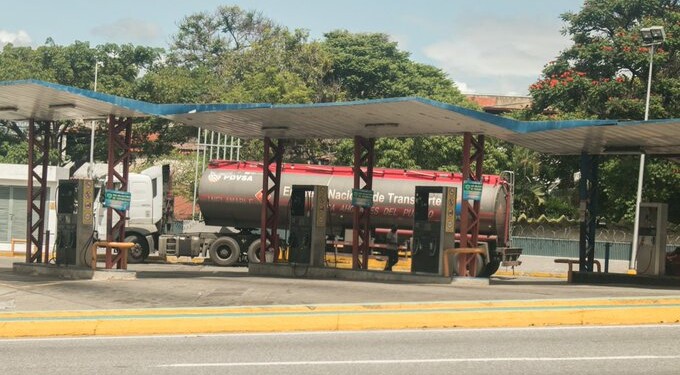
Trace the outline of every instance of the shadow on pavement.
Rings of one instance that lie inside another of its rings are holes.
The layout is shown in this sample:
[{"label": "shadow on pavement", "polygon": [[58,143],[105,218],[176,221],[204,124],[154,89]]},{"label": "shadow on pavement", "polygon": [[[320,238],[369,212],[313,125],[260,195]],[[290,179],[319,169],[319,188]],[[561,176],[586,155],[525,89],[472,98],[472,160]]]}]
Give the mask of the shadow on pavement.
[{"label": "shadow on pavement", "polygon": [[565,279],[549,278],[536,278],[514,277],[490,277],[490,285],[510,285],[514,286],[519,285],[543,286],[550,285],[569,285]]},{"label": "shadow on pavement", "polygon": [[236,277],[240,278],[251,277],[247,272],[225,271],[205,271],[207,270],[199,271],[180,270],[166,271],[151,271],[135,270],[138,279],[155,278],[177,279],[186,278],[198,278],[231,277]]}]

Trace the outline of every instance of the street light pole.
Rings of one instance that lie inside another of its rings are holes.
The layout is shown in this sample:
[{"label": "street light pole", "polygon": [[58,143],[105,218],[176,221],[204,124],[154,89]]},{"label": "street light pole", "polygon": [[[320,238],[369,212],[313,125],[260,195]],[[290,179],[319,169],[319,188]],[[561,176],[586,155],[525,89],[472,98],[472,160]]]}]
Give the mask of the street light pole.
[{"label": "street light pole", "polygon": [[[94,149],[95,131],[96,121],[92,119],[91,123],[90,152],[89,158],[88,173],[88,178],[92,179],[94,176]],[[97,92],[98,70],[99,66],[103,66],[103,63],[97,60],[95,64],[94,87],[94,92]]]},{"label": "street light pole", "polygon": [[[645,106],[644,121],[649,121],[649,111],[651,90],[654,50],[655,46],[661,44],[665,38],[665,33],[662,27],[658,26],[641,29],[642,38],[650,48],[649,67]],[[638,246],[640,208],[642,197],[643,182],[645,163],[645,153],[640,153],[640,160],[638,181],[635,210],[632,247],[631,256],[629,262],[629,269],[628,273],[632,274],[636,273],[635,263],[637,258]]]}]

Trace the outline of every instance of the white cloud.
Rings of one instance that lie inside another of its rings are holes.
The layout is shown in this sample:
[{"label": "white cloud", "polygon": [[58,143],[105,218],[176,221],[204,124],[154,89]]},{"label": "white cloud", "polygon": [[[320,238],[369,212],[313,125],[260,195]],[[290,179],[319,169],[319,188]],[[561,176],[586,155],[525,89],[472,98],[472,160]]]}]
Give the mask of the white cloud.
[{"label": "white cloud", "polygon": [[[461,77],[468,83],[482,90],[502,90],[506,94],[513,92],[526,92],[528,85],[537,79],[544,65],[555,57],[570,44],[569,39],[559,33],[561,25],[556,22],[544,22],[540,20],[528,20],[519,18],[505,19],[487,17],[455,23],[455,28],[450,39],[442,40],[424,47],[424,54],[453,77]],[[483,87],[477,84],[478,79],[496,81],[494,85]]]},{"label": "white cloud", "polygon": [[468,84],[464,82],[454,80],[455,84],[461,92],[462,93],[467,94],[471,94],[476,92],[476,90],[468,86]]},{"label": "white cloud", "polygon": [[12,32],[4,30],[0,30],[0,47],[6,46],[4,45],[11,43],[16,46],[29,46],[31,42],[31,39],[27,32],[20,30],[17,32]]},{"label": "white cloud", "polygon": [[95,27],[90,31],[93,35],[123,42],[150,42],[156,40],[163,35],[160,27],[153,23],[130,18],[123,18],[111,23]]},{"label": "white cloud", "polygon": [[396,42],[398,45],[398,49],[402,51],[408,51],[409,49],[409,39],[407,35],[401,34],[388,34],[389,40],[392,42]]}]

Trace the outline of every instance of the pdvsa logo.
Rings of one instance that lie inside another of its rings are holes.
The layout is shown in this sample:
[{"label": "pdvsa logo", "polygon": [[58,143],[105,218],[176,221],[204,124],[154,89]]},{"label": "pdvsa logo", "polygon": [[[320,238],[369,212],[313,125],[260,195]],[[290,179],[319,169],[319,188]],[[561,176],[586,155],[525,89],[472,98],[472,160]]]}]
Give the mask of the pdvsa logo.
[{"label": "pdvsa logo", "polygon": [[212,171],[211,171],[208,176],[208,181],[212,183],[215,183],[219,181],[220,180],[220,176],[216,173]]},{"label": "pdvsa logo", "polygon": [[253,182],[253,175],[246,175],[230,173],[222,173],[222,174],[211,171],[208,176],[208,182],[215,183],[221,181],[236,181]]}]

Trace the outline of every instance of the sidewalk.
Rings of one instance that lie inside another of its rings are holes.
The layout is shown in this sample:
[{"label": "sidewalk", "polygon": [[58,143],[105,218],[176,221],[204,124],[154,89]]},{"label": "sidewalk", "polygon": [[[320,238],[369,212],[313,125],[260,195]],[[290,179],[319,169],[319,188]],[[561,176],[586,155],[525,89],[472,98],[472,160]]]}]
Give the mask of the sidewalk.
[{"label": "sidewalk", "polygon": [[[12,262],[23,262],[23,258],[0,257],[0,337],[91,335],[134,335],[168,333],[178,334],[238,332],[270,332],[312,330],[338,330],[463,327],[500,327],[591,324],[640,324],[680,321],[680,288],[673,288],[568,284],[564,278],[550,277],[537,278],[519,275],[519,267],[514,276],[493,276],[488,285],[425,284],[349,281],[322,279],[258,277],[249,275],[246,267],[216,267],[208,264],[180,263],[151,263],[129,265],[137,274],[137,279],[123,281],[65,280],[52,277],[23,275],[12,272]],[[564,274],[567,265],[557,265],[541,257],[527,257],[527,268],[533,270],[547,267],[557,275]]]},{"label": "sidewalk", "polygon": [[[563,278],[566,279],[567,275],[568,265],[564,264],[554,263],[555,257],[523,255],[520,258],[522,264],[514,269],[507,267],[502,267],[496,272],[495,276],[514,276],[543,277]],[[608,267],[609,273],[627,273],[629,265],[629,261],[619,260],[610,260]],[[603,273],[605,270],[604,259],[597,259],[600,261]]]},{"label": "sidewalk", "polygon": [[506,301],[488,302],[454,302],[342,305],[272,306],[259,306],[222,308],[162,309],[52,312],[48,313],[0,313],[0,337],[26,337],[98,335],[204,334],[309,331],[339,331],[393,329],[458,328],[514,327],[530,327],[572,325],[603,325],[676,323],[680,317],[680,298],[657,298],[649,299],[557,300]]}]

